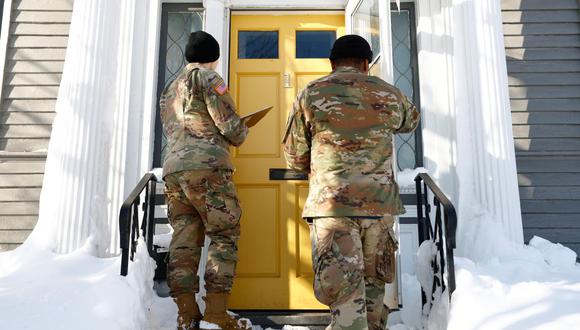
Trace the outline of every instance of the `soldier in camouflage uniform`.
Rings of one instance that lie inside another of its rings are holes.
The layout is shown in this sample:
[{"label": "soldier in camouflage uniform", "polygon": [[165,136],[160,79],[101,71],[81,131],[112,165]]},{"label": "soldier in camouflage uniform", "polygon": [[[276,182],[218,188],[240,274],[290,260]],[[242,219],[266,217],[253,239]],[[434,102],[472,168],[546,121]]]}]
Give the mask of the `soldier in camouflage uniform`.
[{"label": "soldier in camouflage uniform", "polygon": [[394,133],[410,132],[417,127],[420,116],[414,105],[398,89],[378,78],[367,75],[369,63],[372,59],[372,52],[368,43],[360,36],[350,35],[339,38],[335,43],[330,56],[333,72],[329,75],[312,82],[299,94],[289,119],[284,139],[284,149],[288,167],[309,173],[309,193],[302,215],[309,223],[313,249],[314,287],[316,299],[330,307],[332,319],[328,329],[385,329],[389,309],[383,304],[385,284],[393,281],[395,272],[395,252],[398,244],[393,232],[393,216],[405,213],[393,175],[392,158]]},{"label": "soldier in camouflage uniform", "polygon": [[191,34],[186,49],[186,57],[189,62],[172,83],[163,91],[160,101],[161,117],[167,141],[163,170],[169,219],[174,231],[169,250],[168,271],[168,283],[171,295],[175,300],[178,307],[178,329],[198,329],[202,317],[194,296],[199,290],[198,268],[205,235],[211,238],[205,272],[206,308],[203,320],[219,325],[224,329],[238,329],[236,321],[226,313],[228,297],[232,287],[237,260],[237,243],[240,236],[240,222],[241,211],[232,177],[234,167],[229,158],[229,147],[242,145],[249,130],[237,115],[234,103],[222,78],[214,71],[219,57],[219,43],[210,35],[200,30]]}]

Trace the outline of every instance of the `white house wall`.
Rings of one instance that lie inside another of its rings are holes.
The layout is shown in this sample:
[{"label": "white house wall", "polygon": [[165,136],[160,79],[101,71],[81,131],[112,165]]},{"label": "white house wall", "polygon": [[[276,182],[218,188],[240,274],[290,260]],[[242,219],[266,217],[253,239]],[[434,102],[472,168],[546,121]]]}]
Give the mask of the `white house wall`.
[{"label": "white house wall", "polygon": [[53,0],[49,2],[42,0],[20,0],[18,1],[3,1],[2,30],[0,54],[1,79],[0,140],[0,252],[16,248],[24,241],[35,226],[38,218],[38,201],[42,185],[46,156],[46,152],[51,132],[51,127],[55,114],[55,106],[65,55],[73,4],[73,0]]}]

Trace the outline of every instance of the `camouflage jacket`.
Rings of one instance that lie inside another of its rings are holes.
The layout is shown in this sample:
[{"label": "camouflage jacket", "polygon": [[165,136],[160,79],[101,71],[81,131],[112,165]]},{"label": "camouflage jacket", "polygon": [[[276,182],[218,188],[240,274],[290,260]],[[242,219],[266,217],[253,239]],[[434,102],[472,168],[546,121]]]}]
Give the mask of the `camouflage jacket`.
[{"label": "camouflage jacket", "polygon": [[242,144],[246,137],[248,130],[236,112],[235,105],[222,78],[215,71],[202,68],[191,62],[185,67],[177,78],[166,87],[160,98],[161,120],[167,139],[163,168],[163,176],[180,171],[215,168],[234,169],[229,156],[229,145],[238,146]]},{"label": "camouflage jacket", "polygon": [[376,77],[366,75],[356,69],[347,67],[340,67],[329,75],[312,82],[298,95],[293,111],[289,118],[284,139],[284,150],[288,166],[292,169],[309,172],[309,194],[303,210],[302,217],[351,216],[370,216],[397,215],[405,212],[399,194],[399,189],[394,179],[392,164],[393,142],[393,133],[403,133],[413,131],[418,125],[420,115],[415,106],[395,87]]}]

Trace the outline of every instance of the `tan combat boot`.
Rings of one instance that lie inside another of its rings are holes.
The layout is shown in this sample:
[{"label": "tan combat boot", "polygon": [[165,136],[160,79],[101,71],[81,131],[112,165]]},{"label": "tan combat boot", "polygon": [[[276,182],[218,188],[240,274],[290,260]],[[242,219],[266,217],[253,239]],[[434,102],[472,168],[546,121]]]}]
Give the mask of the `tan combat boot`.
[{"label": "tan combat boot", "polygon": [[199,330],[199,325],[202,318],[197,302],[195,300],[195,294],[183,294],[178,296],[174,300],[178,308],[177,327],[178,330]]},{"label": "tan combat boot", "polygon": [[230,294],[224,293],[207,293],[206,297],[204,297],[206,304],[206,309],[204,314],[203,321],[214,324],[218,325],[221,329],[226,330],[242,330],[247,328],[241,327],[238,324],[236,319],[228,314],[227,313],[227,299]]}]

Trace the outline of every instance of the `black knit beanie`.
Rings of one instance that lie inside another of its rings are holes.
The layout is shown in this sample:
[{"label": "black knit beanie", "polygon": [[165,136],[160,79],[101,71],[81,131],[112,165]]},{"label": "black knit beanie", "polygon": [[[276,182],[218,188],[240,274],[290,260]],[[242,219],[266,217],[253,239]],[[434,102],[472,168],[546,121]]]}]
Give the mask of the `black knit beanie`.
[{"label": "black knit beanie", "polygon": [[190,63],[210,63],[218,60],[220,53],[219,43],[217,41],[213,36],[203,31],[197,31],[191,33],[189,37],[188,42],[185,49],[185,56],[186,60]]},{"label": "black knit beanie", "polygon": [[346,35],[339,38],[334,42],[329,58],[330,60],[334,60],[344,58],[357,58],[368,59],[370,63],[373,58],[373,54],[369,44],[365,39],[357,35],[352,34],[350,35]]}]

